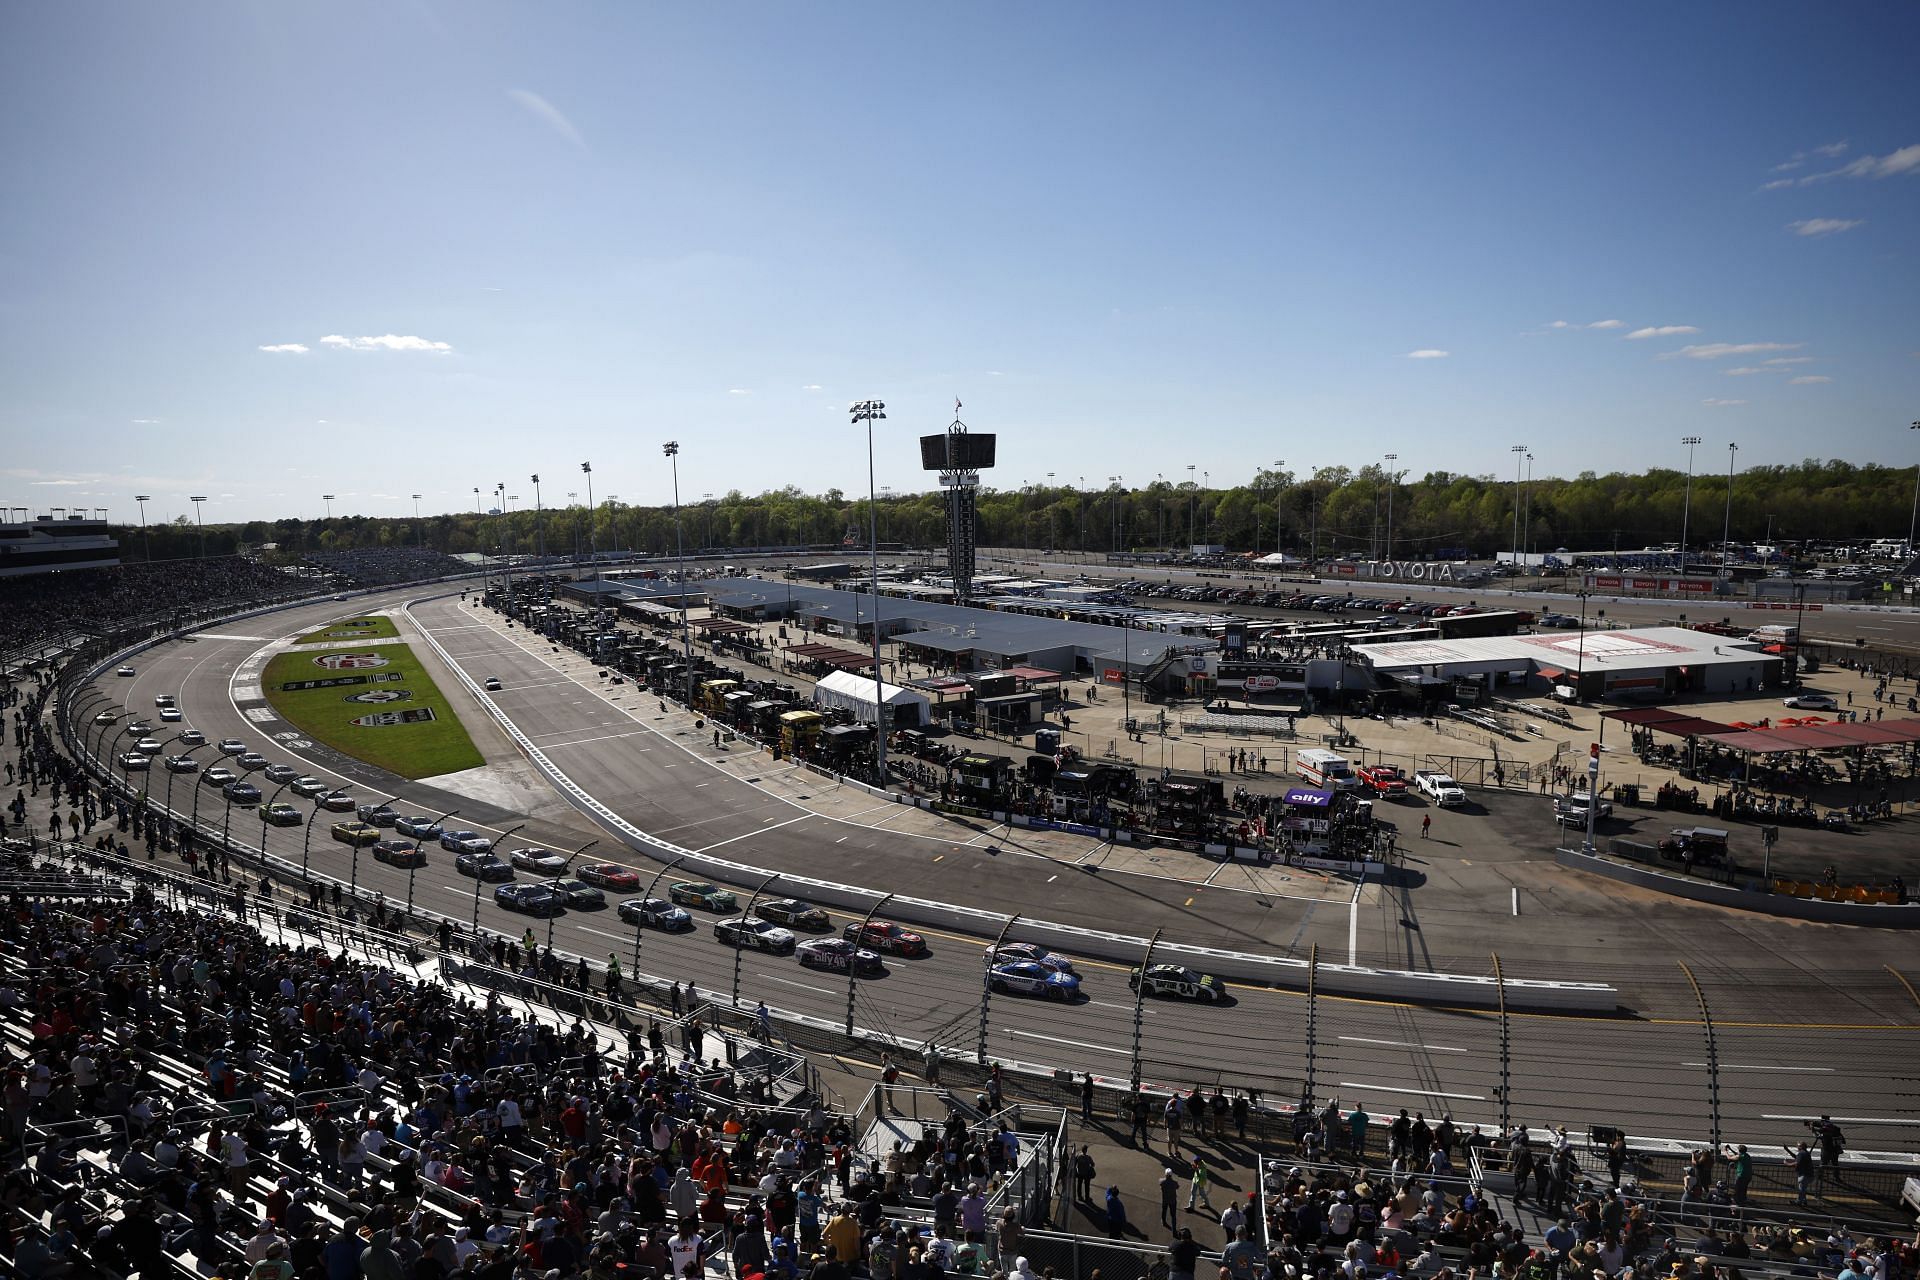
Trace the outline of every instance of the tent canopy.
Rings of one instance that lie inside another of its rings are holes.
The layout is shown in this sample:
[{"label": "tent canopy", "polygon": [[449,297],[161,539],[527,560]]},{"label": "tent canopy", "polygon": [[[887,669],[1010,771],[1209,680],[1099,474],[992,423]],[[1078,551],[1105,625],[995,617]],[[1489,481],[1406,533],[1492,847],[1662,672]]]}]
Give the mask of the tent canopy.
[{"label": "tent canopy", "polygon": [[1714,741],[1737,750],[1758,754],[1773,754],[1812,750],[1840,750],[1870,746],[1920,742],[1920,720],[1907,719],[1891,722],[1804,725],[1703,735]]},{"label": "tent canopy", "polygon": [[[857,719],[867,722],[875,721],[875,680],[846,671],[835,671],[816,683],[815,698],[822,706],[842,708],[852,712]],[[894,728],[909,728],[923,726],[930,717],[931,702],[927,696],[919,691],[881,682],[877,688],[890,709],[889,720]]]}]

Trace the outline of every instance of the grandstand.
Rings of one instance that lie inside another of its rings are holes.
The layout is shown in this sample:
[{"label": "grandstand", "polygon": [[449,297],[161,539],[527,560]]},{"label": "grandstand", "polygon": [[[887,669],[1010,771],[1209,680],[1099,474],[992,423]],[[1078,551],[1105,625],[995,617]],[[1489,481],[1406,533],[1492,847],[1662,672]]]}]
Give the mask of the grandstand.
[{"label": "grandstand", "polygon": [[306,553],[304,563],[318,572],[331,589],[369,587],[435,579],[470,572],[472,565],[429,548],[401,547],[359,548],[340,551]]}]

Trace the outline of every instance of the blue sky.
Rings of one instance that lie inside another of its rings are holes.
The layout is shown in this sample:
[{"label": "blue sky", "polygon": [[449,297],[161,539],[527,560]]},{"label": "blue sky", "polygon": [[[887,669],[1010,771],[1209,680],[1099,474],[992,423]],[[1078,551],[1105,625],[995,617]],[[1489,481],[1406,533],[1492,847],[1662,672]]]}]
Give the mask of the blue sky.
[{"label": "blue sky", "polygon": [[1221,486],[1282,458],[1293,471],[1398,457],[1400,468],[1510,474],[1512,443],[1531,445],[1538,475],[1685,463],[1681,435],[1740,442],[1743,466],[1829,455],[1908,466],[1920,446],[1920,90],[1911,72],[1920,14],[1912,5],[1249,5],[457,4],[401,0],[382,4],[13,4],[0,17],[0,503],[101,507],[165,519],[205,492],[209,520],[343,512],[459,508],[499,481],[561,502],[591,458],[597,497],[653,503],[670,493],[660,442],[680,440],[682,497],[782,486],[865,490],[864,436],[846,425],[849,400],[885,398],[878,482],[923,488],[913,436],[943,428],[957,396],[972,427],[1001,433],[998,482],[1180,478],[1191,463]]}]

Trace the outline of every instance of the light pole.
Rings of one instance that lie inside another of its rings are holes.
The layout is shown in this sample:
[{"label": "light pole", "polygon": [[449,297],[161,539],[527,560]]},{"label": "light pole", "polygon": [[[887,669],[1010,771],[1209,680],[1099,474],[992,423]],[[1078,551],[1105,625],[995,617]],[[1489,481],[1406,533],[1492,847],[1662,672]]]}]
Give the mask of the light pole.
[{"label": "light pole", "polygon": [[406,919],[410,921],[414,905],[415,874],[422,859],[421,848],[427,832],[438,830],[447,819],[457,815],[457,810],[440,815],[427,828],[420,830],[416,837],[412,857],[409,861],[408,872],[408,885],[406,905]]},{"label": "light pole", "polygon": [[[139,505],[141,530],[143,539],[143,555],[145,560],[151,561],[150,537],[148,536],[144,512],[144,503],[151,499],[151,495],[135,495],[135,500]],[[1917,493],[1920,493],[1920,487],[1917,487]]]},{"label": "light pole", "polygon": [[1731,583],[1732,567],[1730,552],[1730,523],[1735,461],[1738,448],[1737,443],[1730,442],[1728,446],[1729,450],[1729,464],[1723,533],[1721,572]]},{"label": "light pole", "polygon": [[1197,489],[1193,480],[1193,474],[1196,469],[1195,464],[1186,464],[1186,469],[1189,474],[1188,478],[1189,498],[1189,554],[1192,555],[1192,548],[1197,544],[1195,520],[1195,501],[1197,494]]},{"label": "light pole", "polygon": [[871,621],[876,706],[875,711],[876,749],[876,786],[886,788],[887,706],[881,661],[881,626],[877,552],[877,512],[874,505],[874,474],[873,421],[886,419],[884,401],[868,400],[854,403],[850,408],[851,422],[866,424],[869,467],[870,568],[873,611]]},{"label": "light pole", "polygon": [[1086,552],[1086,533],[1087,501],[1086,480],[1085,476],[1079,476],[1079,489],[1076,494],[1080,517],[1080,533],[1078,550],[1084,559]]},{"label": "light pole", "polygon": [[1047,545],[1046,551],[1049,555],[1054,552],[1055,531],[1054,509],[1052,499],[1054,472],[1050,471],[1046,473],[1048,482],[1047,490],[1049,523]]},{"label": "light pole", "polygon": [[[472,927],[477,939],[479,932],[480,891],[484,882],[481,876],[476,873],[473,878],[475,883],[473,901]],[[523,823],[503,833],[492,842],[490,850],[497,849],[504,845],[509,838],[527,825]]]},{"label": "light pole", "polygon": [[[357,841],[351,845],[352,855],[350,878],[350,895],[357,905],[357,865],[361,846]],[[382,800],[374,801],[369,807],[376,810],[390,804],[397,799],[397,795],[392,795]]]},{"label": "light pole", "polygon": [[[572,852],[561,866],[549,880],[549,891],[558,896],[557,884],[580,854],[600,842],[596,838],[587,842]],[[552,953],[558,913],[548,915],[547,950],[549,957]]]},{"label": "light pole", "polygon": [[1526,479],[1523,491],[1525,508],[1522,520],[1522,529],[1521,548],[1523,560],[1529,556],[1531,541],[1531,489],[1534,455],[1529,451],[1526,455]]},{"label": "light pole", "polygon": [[1690,520],[1690,501],[1695,447],[1703,441],[1701,436],[1686,436],[1680,441],[1688,447],[1687,479],[1685,487],[1683,505],[1683,524],[1679,552],[1679,574],[1685,576],[1687,569],[1688,537]]},{"label": "light pole", "polygon": [[1113,488],[1109,506],[1109,521],[1110,525],[1109,552],[1122,550],[1122,537],[1125,523],[1120,514],[1120,505],[1124,491],[1124,481],[1121,475],[1117,474],[1109,477],[1109,481]]},{"label": "light pole", "polygon": [[331,502],[335,499],[335,495],[331,494],[322,494],[324,505],[325,503],[326,519],[330,523],[331,519]]},{"label": "light pole", "polygon": [[680,447],[677,441],[668,441],[663,446],[663,453],[669,458],[672,470],[673,505],[675,527],[679,585],[679,606],[686,677],[685,703],[690,711],[694,705],[693,686],[694,677],[687,595],[687,584],[684,549],[684,533],[678,493],[677,462]]},{"label": "light pole", "polygon": [[1383,458],[1389,465],[1387,473],[1388,493],[1388,501],[1385,543],[1385,560],[1392,561],[1392,534],[1394,490],[1396,486],[1394,473],[1391,464],[1397,461],[1397,453],[1386,453]]},{"label": "light pole", "polygon": [[586,478],[589,514],[588,518],[589,552],[594,564],[596,584],[599,580],[599,567],[597,557],[596,524],[596,512],[592,492],[592,467],[590,462],[582,462],[579,467]]},{"label": "light pole", "polygon": [[[737,1008],[739,1003],[743,955],[745,949],[737,937],[733,945],[734,955],[733,976],[730,1006]],[[781,878],[781,873],[776,872],[769,875],[758,884],[751,895],[745,912],[742,917],[743,923],[752,919],[754,910],[762,893],[772,883]]]},{"label": "light pole", "polygon": [[[1916,463],[1915,491],[1912,512],[1910,516],[1910,528],[1907,548],[1909,559],[1916,554],[1915,539],[1917,528],[1920,528],[1920,463]],[[1920,431],[1920,421],[1915,421],[1910,424],[1910,430]]]},{"label": "light pole", "polygon": [[346,788],[337,788],[329,792],[313,797],[313,806],[305,826],[303,841],[301,873],[303,882],[310,890],[312,882],[309,869],[310,865],[310,850],[312,830],[326,801],[340,796],[346,793]]},{"label": "light pole", "polygon": [[205,558],[204,528],[202,516],[201,504],[207,500],[205,494],[196,496],[190,496],[189,500],[196,506],[196,524],[198,532],[199,558]]},{"label": "light pole", "polygon": [[1284,549],[1281,532],[1282,520],[1282,501],[1285,490],[1284,473],[1281,469],[1285,466],[1284,460],[1275,460],[1273,464],[1277,475],[1275,499],[1276,521],[1276,553],[1284,555]]},{"label": "light pole", "polygon": [[645,904],[652,900],[652,895],[659,882],[667,872],[680,864],[686,855],[677,855],[658,870],[640,899],[642,906],[640,911],[636,913],[632,965],[636,981],[639,973],[641,946],[641,935],[646,916]]},{"label": "light pole", "polygon": [[418,493],[411,494],[413,504],[416,536],[416,545],[419,549],[424,547],[423,532],[420,525],[420,518],[418,504],[422,495]]},{"label": "light pole", "polygon": [[[171,791],[177,772],[168,765],[169,773],[165,802],[165,806],[170,823],[175,820],[171,806]],[[203,743],[198,746],[191,748],[184,752],[178,753],[178,757],[191,758],[198,751],[206,748],[209,744]]]},{"label": "light pole", "polygon": [[1516,484],[1514,494],[1514,520],[1513,535],[1514,563],[1513,567],[1516,574],[1520,571],[1520,529],[1521,497],[1520,492],[1522,457],[1529,447],[1521,443],[1511,447],[1511,452],[1515,455],[1516,475]]},{"label": "light pole", "polygon": [[536,472],[529,477],[534,487],[536,499],[536,530],[537,552],[543,563],[546,555],[546,550],[544,538],[544,513],[540,489],[540,476]]}]

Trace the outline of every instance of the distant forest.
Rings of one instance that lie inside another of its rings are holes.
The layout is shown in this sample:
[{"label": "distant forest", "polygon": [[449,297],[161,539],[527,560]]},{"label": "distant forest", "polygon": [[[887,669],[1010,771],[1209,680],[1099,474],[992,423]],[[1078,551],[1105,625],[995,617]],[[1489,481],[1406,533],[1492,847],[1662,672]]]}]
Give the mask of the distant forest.
[{"label": "distant forest", "polygon": [[[1535,552],[1631,549],[1680,541],[1687,482],[1685,472],[1669,469],[1515,481],[1442,472],[1394,481],[1379,466],[1322,468],[1309,475],[1267,469],[1245,485],[1226,488],[1160,481],[1140,489],[1111,481],[1096,489],[1033,485],[1015,490],[981,489],[978,500],[980,544],[1093,552],[1220,544],[1232,551],[1284,551],[1305,555],[1385,556],[1390,520],[1392,556],[1405,559],[1485,557],[1514,548],[1517,501],[1527,547]],[[350,515],[206,526],[206,551],[216,555],[273,544],[283,556],[367,547],[418,545],[444,552],[532,553],[542,542],[551,555],[586,550],[590,539],[598,549],[669,553],[676,547],[673,510],[608,502],[589,512],[583,505],[393,518]],[[1731,538],[1741,543],[1905,537],[1914,495],[1914,469],[1811,460],[1793,466],[1748,468],[1733,476]],[[815,496],[791,487],[755,495],[732,492],[682,508],[688,550],[866,543],[869,502],[834,489]],[[944,500],[936,492],[882,495],[876,511],[881,542],[933,547],[944,543]],[[1688,544],[1704,548],[1719,543],[1728,512],[1726,475],[1694,473]],[[147,529],[155,560],[195,555],[199,536],[189,517]],[[141,530],[122,526],[123,557],[142,558]]]}]

